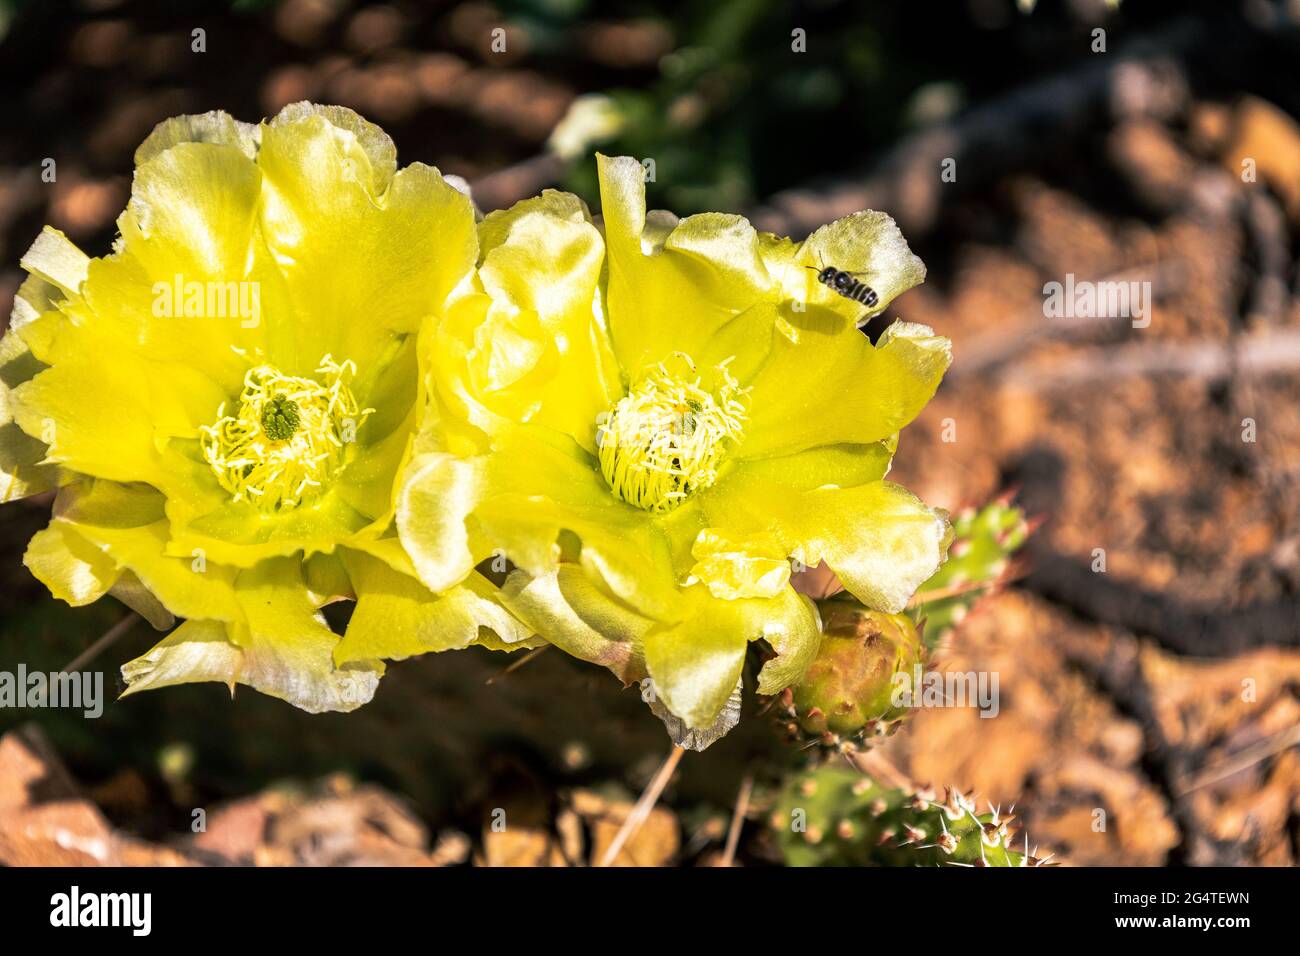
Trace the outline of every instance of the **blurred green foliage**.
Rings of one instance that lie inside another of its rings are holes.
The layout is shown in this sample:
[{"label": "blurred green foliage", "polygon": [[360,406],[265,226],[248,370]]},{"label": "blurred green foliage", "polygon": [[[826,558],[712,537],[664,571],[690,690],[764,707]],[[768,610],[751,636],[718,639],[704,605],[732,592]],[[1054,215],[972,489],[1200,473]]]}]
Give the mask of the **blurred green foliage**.
[{"label": "blurred green foliage", "polygon": [[[606,89],[624,116],[623,131],[601,149],[655,161],[655,181],[648,186],[652,203],[684,214],[711,209],[741,209],[784,188],[859,167],[869,157],[893,145],[909,128],[947,119],[967,104],[1088,56],[1089,27],[1070,9],[1053,6],[1022,13],[1011,0],[974,4],[946,2],[900,4],[886,0],[688,0],[650,5],[634,2],[590,3],[586,0],[504,0],[501,11],[528,32],[540,54],[570,55],[577,25],[586,20],[650,21],[662,25],[672,37],[672,48],[646,77],[614,77]],[[577,161],[566,185],[581,195],[596,196],[595,164]]]},{"label": "blurred green foliage", "polygon": [[[654,161],[659,201],[683,213],[712,209],[738,209],[784,184],[848,163],[862,146],[884,138],[865,126],[880,124],[881,133],[898,125],[898,97],[886,115],[870,118],[887,82],[885,40],[873,17],[850,13],[851,4],[833,3],[810,7],[770,0],[735,0],[723,3],[682,3],[669,24],[677,46],[660,60],[657,75],[642,88],[616,88],[609,91],[624,118],[623,132],[605,149]],[[596,195],[594,164],[577,163],[568,186],[583,195]]]}]

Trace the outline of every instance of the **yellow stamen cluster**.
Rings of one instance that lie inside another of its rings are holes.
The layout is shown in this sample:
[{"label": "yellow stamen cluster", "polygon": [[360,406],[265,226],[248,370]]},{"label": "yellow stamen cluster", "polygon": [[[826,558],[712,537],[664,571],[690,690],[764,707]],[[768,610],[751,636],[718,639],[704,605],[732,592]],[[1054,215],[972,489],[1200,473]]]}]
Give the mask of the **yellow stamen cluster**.
[{"label": "yellow stamen cluster", "polygon": [[250,500],[261,510],[271,512],[291,509],[315,497],[345,461],[346,449],[373,409],[361,410],[348,384],[357,371],[353,362],[335,363],[327,354],[316,371],[323,382],[282,374],[272,365],[257,365],[247,372],[236,415],[226,415],[224,402],[218,410],[216,424],[200,428],[203,453],[222,487],[231,492],[234,501]]},{"label": "yellow stamen cluster", "polygon": [[674,357],[676,373],[661,362],[598,423],[597,443],[601,472],[617,497],[639,508],[658,513],[672,511],[692,493],[713,484],[730,442],[739,441],[746,418],[745,392],[727,370],[727,361],[715,369],[718,386],[713,392],[703,387],[690,357],[678,352]]}]

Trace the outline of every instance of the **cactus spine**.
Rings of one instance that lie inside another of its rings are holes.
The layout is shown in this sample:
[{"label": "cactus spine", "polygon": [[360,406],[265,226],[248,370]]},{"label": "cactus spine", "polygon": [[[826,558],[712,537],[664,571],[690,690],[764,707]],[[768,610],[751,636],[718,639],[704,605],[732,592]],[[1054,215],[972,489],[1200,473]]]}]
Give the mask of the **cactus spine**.
[{"label": "cactus spine", "polygon": [[788,866],[903,866],[946,865],[982,867],[1039,866],[1049,862],[1030,849],[1026,836],[1023,847],[1017,847],[1012,814],[992,807],[980,814],[972,797],[950,788],[941,795],[927,786],[909,790],[886,788],[854,770],[825,767],[793,777],[778,795],[769,823]]},{"label": "cactus spine", "polygon": [[966,508],[953,518],[954,538],[946,561],[935,574],[918,589],[910,614],[918,624],[923,624],[926,643],[931,651],[947,645],[947,640],[977,602],[1014,576],[1012,556],[1025,542],[1032,530],[1022,511],[1011,504],[1009,493],[979,509]]}]

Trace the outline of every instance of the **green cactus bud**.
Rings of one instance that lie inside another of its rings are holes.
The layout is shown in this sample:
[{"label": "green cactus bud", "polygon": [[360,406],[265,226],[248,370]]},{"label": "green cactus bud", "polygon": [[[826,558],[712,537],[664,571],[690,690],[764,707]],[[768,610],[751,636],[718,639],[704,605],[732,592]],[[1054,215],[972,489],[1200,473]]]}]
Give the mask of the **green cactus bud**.
[{"label": "green cactus bud", "polygon": [[923,622],[927,647],[932,650],[942,645],[978,601],[1012,576],[1011,557],[1025,542],[1032,530],[1022,511],[1010,503],[1010,495],[1005,495],[980,509],[966,508],[953,518],[954,538],[946,561],[935,574],[919,588],[910,615],[919,623]]},{"label": "green cactus bud", "polygon": [[818,651],[799,682],[794,686],[790,701],[794,720],[805,733],[835,737],[875,736],[891,732],[906,714],[906,709],[893,706],[894,675],[899,672],[911,674],[915,666],[924,664],[927,650],[909,617],[870,611],[848,602],[826,602],[822,607],[825,635]]},{"label": "green cactus bud", "polygon": [[1004,866],[1041,866],[1049,861],[1031,852],[1026,838],[1022,848],[1013,847],[1012,816],[992,807],[980,814],[972,797],[949,788],[941,795],[927,786],[909,790],[886,788],[860,773],[839,767],[826,766],[789,779],[777,797],[768,822],[788,866],[904,866],[917,865]]}]

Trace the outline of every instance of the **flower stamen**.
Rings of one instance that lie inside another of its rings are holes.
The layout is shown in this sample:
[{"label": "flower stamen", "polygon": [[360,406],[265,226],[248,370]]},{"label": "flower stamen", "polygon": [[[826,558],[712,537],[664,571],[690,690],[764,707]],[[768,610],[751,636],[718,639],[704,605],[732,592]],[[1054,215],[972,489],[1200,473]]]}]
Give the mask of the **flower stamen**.
[{"label": "flower stamen", "polygon": [[357,369],[350,360],[339,364],[326,354],[316,371],[325,384],[308,378],[284,375],[273,366],[262,364],[248,370],[236,415],[226,415],[224,402],[217,412],[217,423],[200,428],[203,456],[212,468],[220,485],[232,494],[233,501],[251,501],[266,513],[291,509],[315,497],[345,462],[347,444],[355,440],[357,430],[374,409],[360,409],[349,385]]},{"label": "flower stamen", "polygon": [[597,444],[602,474],[617,497],[639,508],[663,514],[679,506],[693,492],[712,485],[730,444],[739,441],[746,418],[745,392],[727,369],[730,360],[716,367],[718,387],[712,391],[703,387],[690,357],[678,352],[674,357],[685,372],[674,374],[661,362],[598,423]]}]

